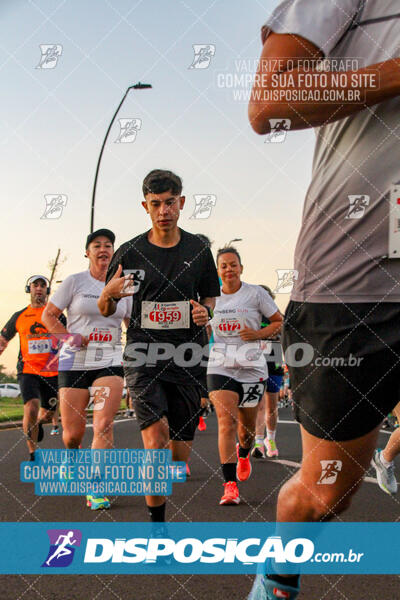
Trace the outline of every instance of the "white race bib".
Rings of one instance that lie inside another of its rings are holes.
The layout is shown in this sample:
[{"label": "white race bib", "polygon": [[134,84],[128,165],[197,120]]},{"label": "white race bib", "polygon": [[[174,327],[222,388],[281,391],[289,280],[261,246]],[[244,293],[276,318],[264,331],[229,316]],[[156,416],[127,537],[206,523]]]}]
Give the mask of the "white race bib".
[{"label": "white race bib", "polygon": [[42,354],[49,353],[51,350],[51,340],[49,339],[37,339],[35,340],[28,340],[28,350],[29,354]]},{"label": "white race bib", "polygon": [[92,327],[85,330],[84,336],[89,338],[89,344],[108,344],[114,346],[120,342],[120,337],[118,328]]},{"label": "white race bib", "polygon": [[212,326],[214,330],[216,335],[226,337],[238,336],[240,332],[244,329],[245,325],[245,319],[240,316],[229,316],[231,317],[217,315],[213,318],[212,322]]},{"label": "white race bib", "polygon": [[190,306],[189,301],[166,302],[142,301],[141,318],[141,327],[144,329],[170,330],[171,329],[188,329],[190,326]]}]

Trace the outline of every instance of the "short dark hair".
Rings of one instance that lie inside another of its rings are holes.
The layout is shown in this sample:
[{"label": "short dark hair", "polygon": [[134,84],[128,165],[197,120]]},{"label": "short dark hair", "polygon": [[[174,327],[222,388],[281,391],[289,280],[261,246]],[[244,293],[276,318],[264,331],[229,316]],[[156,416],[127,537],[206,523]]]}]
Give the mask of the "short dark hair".
[{"label": "short dark hair", "polygon": [[258,285],[265,290],[271,297],[273,299],[275,299],[275,295],[269,287],[265,285],[261,284]]},{"label": "short dark hair", "polygon": [[182,179],[171,171],[167,170],[155,169],[147,174],[143,181],[142,189],[144,197],[149,193],[160,194],[169,191],[175,196],[181,195],[182,189]]},{"label": "short dark hair", "polygon": [[204,234],[195,234],[206,246],[207,248],[211,248],[213,242],[211,241],[209,237]]},{"label": "short dark hair", "polygon": [[226,253],[232,253],[236,255],[239,261],[239,264],[242,266],[241,258],[239,253],[235,247],[231,246],[225,246],[227,247],[220,248],[217,253],[216,259],[216,263],[218,264],[218,260],[220,256]]}]

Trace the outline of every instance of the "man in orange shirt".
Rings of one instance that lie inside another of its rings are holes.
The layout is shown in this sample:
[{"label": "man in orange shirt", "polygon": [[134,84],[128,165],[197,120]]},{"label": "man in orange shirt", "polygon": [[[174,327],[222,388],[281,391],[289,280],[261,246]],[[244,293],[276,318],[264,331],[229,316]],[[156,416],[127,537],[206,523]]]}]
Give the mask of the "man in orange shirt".
[{"label": "man in orange shirt", "polygon": [[[20,348],[17,366],[17,375],[24,404],[23,429],[26,436],[31,460],[34,460],[34,453],[38,443],[42,440],[44,433],[42,423],[49,421],[57,407],[58,379],[58,373],[55,366],[49,368],[48,364],[54,364],[54,360],[50,361],[57,351],[57,346],[41,320],[50,290],[50,284],[46,277],[39,275],[34,275],[28,279],[25,288],[26,293],[30,293],[31,299],[30,305],[13,314],[1,331],[0,340],[0,356],[12,338],[18,333],[20,338]],[[62,314],[59,319],[65,324],[65,318]]]}]

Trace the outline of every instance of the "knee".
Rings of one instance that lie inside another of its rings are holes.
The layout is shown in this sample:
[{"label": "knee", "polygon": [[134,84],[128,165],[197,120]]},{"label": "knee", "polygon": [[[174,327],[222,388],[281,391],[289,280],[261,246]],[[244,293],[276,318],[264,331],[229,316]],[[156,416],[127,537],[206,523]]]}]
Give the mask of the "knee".
[{"label": "knee", "polygon": [[94,424],[94,435],[105,435],[109,433],[112,431],[113,425],[113,419],[105,418],[104,417],[100,419]]},{"label": "knee", "polygon": [[352,497],[355,490],[352,489],[347,491],[336,489],[323,489],[308,488],[305,484],[300,482],[299,477],[295,476],[290,480],[281,488],[278,499],[278,520],[283,521],[309,521],[313,522],[326,521],[331,519],[345,511],[350,506]]},{"label": "knee", "polygon": [[227,415],[223,415],[225,416],[219,418],[218,421],[218,428],[219,434],[223,436],[226,435],[230,435],[235,433],[236,431],[236,424],[235,420],[231,417]]},{"label": "knee", "polygon": [[68,448],[78,448],[84,436],[85,428],[73,428],[63,427],[63,439],[64,445]]}]

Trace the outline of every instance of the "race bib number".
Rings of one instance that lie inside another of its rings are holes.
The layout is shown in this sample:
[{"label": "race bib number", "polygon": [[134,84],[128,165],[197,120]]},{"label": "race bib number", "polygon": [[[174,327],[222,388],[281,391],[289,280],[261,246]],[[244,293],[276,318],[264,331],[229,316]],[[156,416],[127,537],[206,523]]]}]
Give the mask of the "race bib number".
[{"label": "race bib number", "polygon": [[214,318],[212,325],[216,335],[227,337],[238,336],[240,332],[244,329],[245,325],[244,318],[237,316],[232,317],[220,317]]},{"label": "race bib number", "polygon": [[28,340],[28,350],[29,354],[42,354],[49,353],[51,350],[51,340],[49,339],[42,339],[40,340]]},{"label": "race bib number", "polygon": [[119,341],[118,329],[114,328],[89,328],[84,335],[89,338],[89,343],[106,343],[114,346]]},{"label": "race bib number", "polygon": [[143,301],[141,315],[141,327],[145,329],[156,329],[160,330],[181,329],[188,329],[190,326],[190,306],[189,301],[169,302],[163,302]]},{"label": "race bib number", "polygon": [[243,391],[243,397],[239,404],[240,407],[253,407],[257,406],[262,398],[264,391],[264,383],[242,383]]}]

